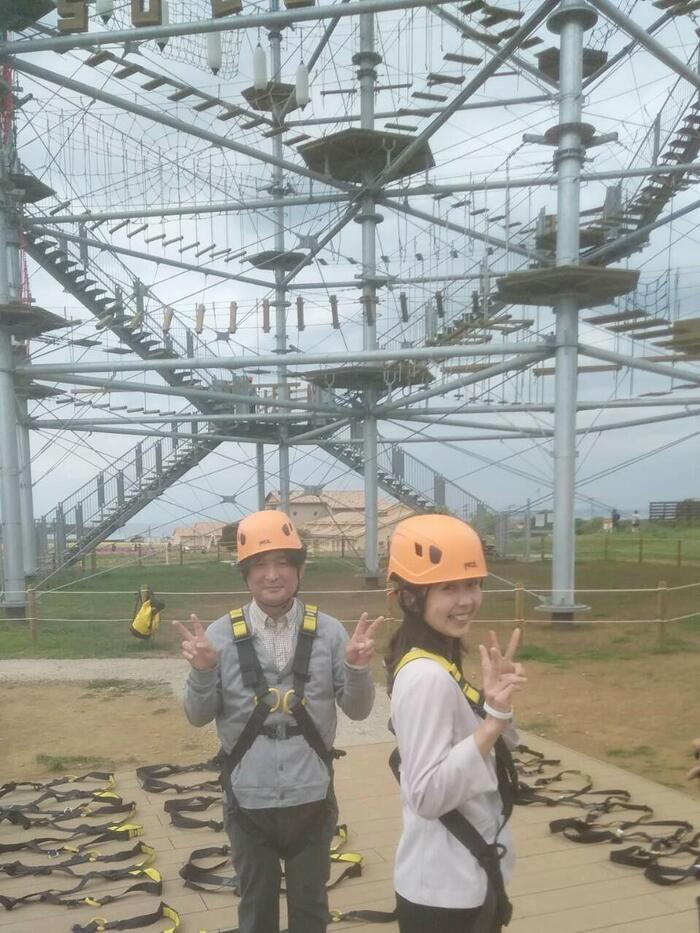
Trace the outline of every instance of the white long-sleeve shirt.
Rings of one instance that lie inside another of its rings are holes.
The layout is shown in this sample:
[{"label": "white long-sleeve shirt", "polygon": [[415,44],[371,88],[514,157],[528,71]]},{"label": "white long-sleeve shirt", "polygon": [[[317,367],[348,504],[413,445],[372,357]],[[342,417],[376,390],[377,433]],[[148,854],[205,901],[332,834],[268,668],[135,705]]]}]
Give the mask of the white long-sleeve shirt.
[{"label": "white long-sleeve shirt", "polygon": [[[401,757],[401,795],[403,827],[396,855],[394,878],[396,891],[404,898],[416,904],[446,908],[472,908],[482,906],[486,892],[486,876],[472,855],[438,820],[441,815],[455,808],[465,816],[488,842],[493,842],[503,819],[493,751],[484,760],[472,736],[482,722],[472,710],[454,679],[433,660],[416,659],[403,667],[396,676],[391,699],[391,715]],[[501,863],[505,881],[509,878],[514,860],[510,833],[506,826],[497,840],[509,850]]]}]

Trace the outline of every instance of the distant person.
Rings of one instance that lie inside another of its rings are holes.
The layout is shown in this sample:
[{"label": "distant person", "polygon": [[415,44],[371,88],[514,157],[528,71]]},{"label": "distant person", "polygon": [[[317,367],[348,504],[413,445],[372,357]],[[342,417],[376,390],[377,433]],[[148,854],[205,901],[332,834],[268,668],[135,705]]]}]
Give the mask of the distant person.
[{"label": "distant person", "polygon": [[633,532],[639,532],[640,528],[640,517],[638,511],[634,510],[631,520],[631,527]]},{"label": "distant person", "polygon": [[687,780],[700,779],[700,738],[697,738],[692,742],[694,758],[699,762],[687,773]]},{"label": "distant person", "polygon": [[239,933],[279,933],[279,898],[284,860],[289,933],[325,933],[330,918],[326,886],[330,870],[329,852],[338,814],[333,787],[333,761],[338,707],[354,721],[368,717],[375,697],[369,663],[374,653],[373,636],[383,617],[370,622],[365,612],[350,638],[341,622],[296,598],[307,552],[290,518],[279,510],[253,512],[239,523],[237,531],[238,567],[252,599],[241,609],[235,609],[204,629],[196,615],[191,616],[192,630],[175,621],[182,638],[182,654],[191,666],[184,701],[186,716],[198,728],[215,720],[222,749],[222,784],[225,795],[225,822],[240,888]]},{"label": "distant person", "polygon": [[620,522],[621,516],[619,511],[614,507],[611,514],[612,528],[613,532],[617,530]]}]

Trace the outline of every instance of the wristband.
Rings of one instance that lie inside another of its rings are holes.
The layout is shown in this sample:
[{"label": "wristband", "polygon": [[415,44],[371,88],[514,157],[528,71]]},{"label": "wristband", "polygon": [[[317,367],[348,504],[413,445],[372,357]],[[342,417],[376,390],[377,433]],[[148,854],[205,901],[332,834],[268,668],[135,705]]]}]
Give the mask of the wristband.
[{"label": "wristband", "polygon": [[513,711],[512,709],[506,712],[494,709],[486,702],[484,702],[483,707],[486,714],[491,717],[501,721],[512,720],[513,716]]}]

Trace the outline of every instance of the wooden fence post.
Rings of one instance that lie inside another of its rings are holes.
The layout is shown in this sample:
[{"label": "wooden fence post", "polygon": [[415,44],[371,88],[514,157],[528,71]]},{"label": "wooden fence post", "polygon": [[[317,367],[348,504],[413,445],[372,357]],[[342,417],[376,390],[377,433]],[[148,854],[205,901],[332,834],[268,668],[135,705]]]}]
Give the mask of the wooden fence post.
[{"label": "wooden fence post", "polygon": [[603,559],[607,562],[609,558],[609,536],[607,533],[604,538],[604,544]]},{"label": "wooden fence post", "polygon": [[36,592],[34,588],[30,587],[26,592],[27,600],[26,613],[29,626],[30,636],[33,642],[37,640],[37,628],[36,624],[37,620],[37,607]]},{"label": "wooden fence post", "polygon": [[541,561],[544,562],[545,560],[545,539],[546,535],[544,532],[541,537]]},{"label": "wooden fence post", "polygon": [[179,562],[181,566],[183,565],[184,561],[184,551],[182,542],[180,542],[179,547]]},{"label": "wooden fence post", "polygon": [[643,563],[643,539],[640,535],[639,541],[638,556],[638,563]]},{"label": "wooden fence post", "polygon": [[524,589],[522,581],[517,581],[515,587],[514,593],[515,607],[515,619],[516,625],[522,628],[524,624]]},{"label": "wooden fence post", "polygon": [[668,591],[666,581],[659,581],[657,589],[657,647],[662,650],[665,646],[666,634],[667,606],[667,595]]},{"label": "wooden fence post", "polygon": [[97,569],[97,550],[95,547],[91,552],[91,571],[95,572]]},{"label": "wooden fence post", "polygon": [[221,548],[220,541],[216,541],[216,557],[217,563],[221,561]]},{"label": "wooden fence post", "polygon": [[165,556],[165,566],[169,566],[170,561],[169,560],[170,550],[168,541],[167,540],[164,544]]},{"label": "wooden fence post", "polygon": [[138,543],[137,547],[138,559],[138,565],[140,568],[143,564],[142,555],[142,544]]},{"label": "wooden fence post", "polygon": [[681,568],[682,562],[682,539],[678,539],[677,544],[677,566]]}]

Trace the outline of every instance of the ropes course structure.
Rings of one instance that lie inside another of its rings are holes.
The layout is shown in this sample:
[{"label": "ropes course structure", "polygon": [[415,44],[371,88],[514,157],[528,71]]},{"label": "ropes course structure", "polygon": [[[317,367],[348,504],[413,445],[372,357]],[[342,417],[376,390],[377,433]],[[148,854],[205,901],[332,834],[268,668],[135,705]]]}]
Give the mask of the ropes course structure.
[{"label": "ropes course structure", "polygon": [[[693,304],[697,268],[683,259],[695,232],[693,191],[700,171],[700,82],[695,4],[625,0],[554,0],[487,3],[482,0],[346,0],[317,6],[313,0],[149,0],[58,0],[19,0],[0,14],[0,465],[3,601],[6,616],[24,616],[27,580],[81,558],[179,482],[196,495],[204,459],[248,472],[233,496],[190,515],[240,508],[248,488],[262,509],[270,481],[278,483],[280,507],[289,510],[292,472],[322,488],[329,478],[361,477],[364,490],[364,575],[369,582],[379,579],[379,490],[415,511],[447,510],[479,526],[493,510],[472,484],[486,467],[537,485],[541,502],[553,502],[552,580],[539,608],[559,621],[586,609],[577,602],[574,572],[575,504],[587,484],[625,466],[584,467],[607,432],[695,418],[700,412],[700,318]],[[77,460],[98,472],[39,518],[34,515],[32,468],[48,463],[48,474]],[[136,438],[136,446],[112,456],[100,436]],[[643,456],[698,437],[693,429]],[[404,448],[426,442],[431,455],[422,459]],[[31,435],[47,442],[32,458]]]}]

